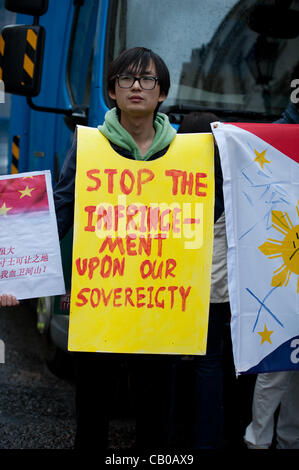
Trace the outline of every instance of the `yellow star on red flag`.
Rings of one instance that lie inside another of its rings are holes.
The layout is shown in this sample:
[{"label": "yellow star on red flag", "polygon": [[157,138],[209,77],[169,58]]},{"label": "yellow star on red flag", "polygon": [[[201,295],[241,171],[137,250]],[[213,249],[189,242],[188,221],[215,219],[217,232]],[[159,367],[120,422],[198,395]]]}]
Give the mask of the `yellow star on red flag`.
[{"label": "yellow star on red flag", "polygon": [[6,207],[6,205],[4,202],[0,208],[0,215],[4,215],[5,216],[10,209],[11,211],[11,207]]},{"label": "yellow star on red flag", "polygon": [[21,199],[26,196],[32,197],[31,192],[36,188],[29,188],[27,185],[26,188],[23,190],[19,190],[19,191],[21,194],[20,199]]}]

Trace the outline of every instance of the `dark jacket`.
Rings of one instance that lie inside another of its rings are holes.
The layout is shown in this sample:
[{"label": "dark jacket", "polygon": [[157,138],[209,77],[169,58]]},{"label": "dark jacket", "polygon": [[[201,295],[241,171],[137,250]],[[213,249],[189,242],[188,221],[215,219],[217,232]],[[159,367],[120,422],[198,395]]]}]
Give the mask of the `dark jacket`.
[{"label": "dark jacket", "polygon": [[299,111],[295,104],[291,103],[289,105],[282,114],[282,116],[279,120],[275,121],[275,123],[284,124],[299,124]]}]

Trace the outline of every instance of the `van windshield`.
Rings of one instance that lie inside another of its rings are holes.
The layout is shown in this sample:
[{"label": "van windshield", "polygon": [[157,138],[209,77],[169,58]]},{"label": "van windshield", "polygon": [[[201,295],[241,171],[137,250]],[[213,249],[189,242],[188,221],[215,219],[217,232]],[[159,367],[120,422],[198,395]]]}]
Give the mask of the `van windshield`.
[{"label": "van windshield", "polygon": [[108,46],[107,63],[117,57],[119,53],[126,49],[137,46],[148,47],[160,55],[169,67],[171,78],[171,86],[169,95],[162,108],[163,112],[179,110],[208,109],[224,113],[231,112],[241,115],[252,114],[271,116],[280,115],[287,105],[292,91],[291,82],[293,78],[299,78],[298,68],[299,32],[299,0],[183,0],[152,0],[148,3],[143,0],[115,0],[111,2],[107,42]]}]

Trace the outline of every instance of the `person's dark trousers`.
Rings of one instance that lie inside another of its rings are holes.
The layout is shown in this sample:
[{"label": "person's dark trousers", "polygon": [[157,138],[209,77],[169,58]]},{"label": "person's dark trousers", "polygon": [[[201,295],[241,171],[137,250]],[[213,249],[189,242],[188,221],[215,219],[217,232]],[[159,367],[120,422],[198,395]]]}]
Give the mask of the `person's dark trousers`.
[{"label": "person's dark trousers", "polygon": [[178,359],[177,355],[136,355],[132,360],[131,364],[134,383],[135,397],[136,423],[136,446],[140,451],[144,451],[170,449],[171,445],[173,429],[173,412],[174,390],[174,375],[175,365]]},{"label": "person's dark trousers", "polygon": [[118,384],[124,362],[125,355],[120,354],[76,352],[74,356],[75,369],[76,391],[75,401],[76,405],[76,415],[77,425],[75,439],[75,450],[88,449],[99,452],[105,452],[108,447],[108,436],[109,422],[111,415]]},{"label": "person's dark trousers", "polygon": [[174,366],[177,356],[155,355],[89,353],[74,353],[76,380],[76,412],[77,426],[75,440],[75,450],[87,449],[105,452],[108,448],[108,440],[109,422],[113,413],[113,407],[119,380],[122,375],[122,368],[126,365],[132,378],[133,384],[136,421],[136,445],[138,449],[145,451],[151,449],[155,450],[169,448],[172,434]]},{"label": "person's dark trousers", "polygon": [[207,350],[206,355],[194,357],[195,392],[194,427],[194,449],[214,449],[221,448],[222,444],[223,418],[223,344],[226,324],[229,320],[230,312],[229,303],[210,304],[207,346]]}]

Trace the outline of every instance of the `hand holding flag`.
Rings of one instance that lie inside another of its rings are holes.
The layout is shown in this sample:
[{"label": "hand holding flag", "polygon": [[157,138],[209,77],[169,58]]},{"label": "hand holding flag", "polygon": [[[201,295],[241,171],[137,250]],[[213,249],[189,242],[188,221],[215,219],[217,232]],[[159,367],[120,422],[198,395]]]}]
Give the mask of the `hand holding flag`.
[{"label": "hand holding flag", "polygon": [[4,294],[0,295],[0,307],[6,307],[15,306],[19,305],[19,301],[17,300],[15,296],[8,294]]}]

